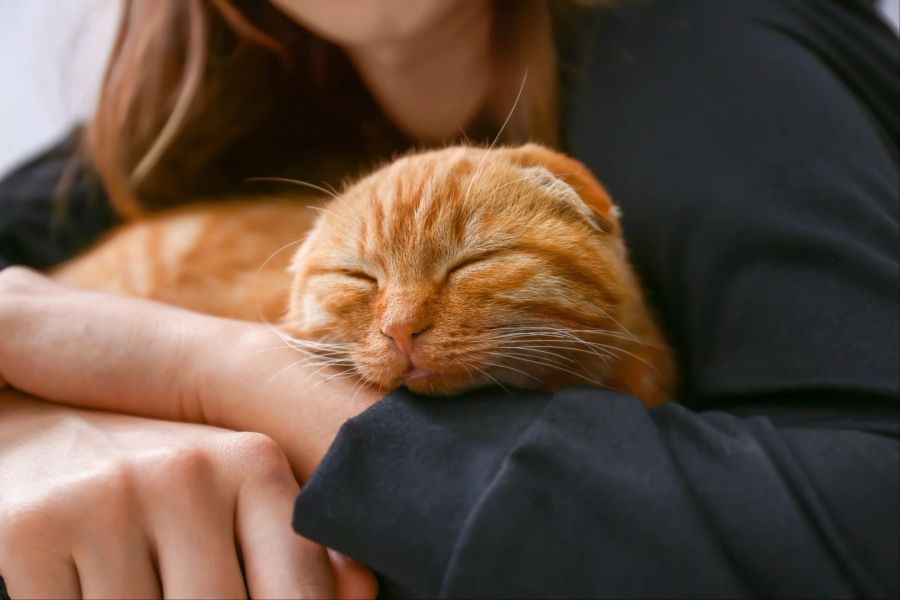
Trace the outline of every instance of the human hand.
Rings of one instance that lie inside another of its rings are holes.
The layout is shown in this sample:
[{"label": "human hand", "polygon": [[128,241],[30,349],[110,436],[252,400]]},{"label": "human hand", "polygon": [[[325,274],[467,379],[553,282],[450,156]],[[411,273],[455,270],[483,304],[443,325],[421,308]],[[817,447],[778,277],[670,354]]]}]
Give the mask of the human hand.
[{"label": "human hand", "polygon": [[283,454],[275,443],[260,434],[236,433],[205,426],[163,422],[59,407],[34,400],[14,390],[0,391],[0,547],[0,570],[12,597],[72,598],[219,597],[304,597],[373,598],[377,587],[369,571],[292,533],[289,526],[293,501],[298,488]]},{"label": "human hand", "polygon": [[7,268],[0,276],[0,376],[17,388],[47,400],[155,418],[211,424],[230,429],[261,432],[273,438],[287,454],[301,482],[312,473],[344,421],[369,407],[382,393],[346,375],[307,364],[265,326],[207,316],[145,300],[107,295],[66,286],[25,268]]}]

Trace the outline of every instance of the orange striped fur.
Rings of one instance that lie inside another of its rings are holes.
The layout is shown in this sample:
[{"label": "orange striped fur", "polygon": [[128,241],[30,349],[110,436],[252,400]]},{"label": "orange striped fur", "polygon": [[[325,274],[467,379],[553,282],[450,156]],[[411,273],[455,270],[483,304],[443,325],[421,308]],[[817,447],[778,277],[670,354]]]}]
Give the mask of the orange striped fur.
[{"label": "orange striped fur", "polygon": [[616,210],[600,183],[576,160],[536,145],[505,149],[455,147],[402,157],[352,185],[324,207],[317,218],[301,201],[250,201],[188,207],[122,227],[94,249],[57,269],[57,278],[85,287],[152,298],[211,314],[251,320],[280,321],[286,342],[322,362],[345,368],[385,390],[402,385],[422,394],[447,395],[494,383],[549,390],[572,384],[596,384],[632,393],[651,406],[667,400],[674,385],[673,359],[646,305],[623,244]]}]

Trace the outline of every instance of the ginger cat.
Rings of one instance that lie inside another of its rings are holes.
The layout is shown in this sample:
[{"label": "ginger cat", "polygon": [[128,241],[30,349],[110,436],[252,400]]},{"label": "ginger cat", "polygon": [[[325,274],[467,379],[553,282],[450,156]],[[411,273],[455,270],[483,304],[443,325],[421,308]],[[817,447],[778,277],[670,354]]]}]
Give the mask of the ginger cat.
[{"label": "ginger cat", "polygon": [[278,321],[285,341],[300,352],[312,353],[386,390],[402,385],[421,394],[448,395],[495,383],[548,390],[585,382],[630,392],[650,407],[667,400],[674,387],[674,360],[648,309],[626,254],[615,208],[605,191],[581,163],[533,143],[519,148],[492,149],[456,147],[405,156],[360,180],[329,202],[317,217],[303,202],[253,200],[189,206],[124,226],[91,250],[56,269],[56,278],[83,287],[156,299],[206,313],[240,319]]}]

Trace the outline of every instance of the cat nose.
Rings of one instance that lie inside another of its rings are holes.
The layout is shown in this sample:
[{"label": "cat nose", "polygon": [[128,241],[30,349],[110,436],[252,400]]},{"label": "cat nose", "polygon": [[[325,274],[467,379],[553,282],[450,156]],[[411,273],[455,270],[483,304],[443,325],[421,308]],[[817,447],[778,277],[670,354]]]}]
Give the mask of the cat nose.
[{"label": "cat nose", "polygon": [[408,357],[412,355],[414,341],[416,337],[427,329],[430,325],[418,320],[405,320],[403,321],[391,322],[384,325],[381,331],[384,335],[391,338],[399,349]]}]

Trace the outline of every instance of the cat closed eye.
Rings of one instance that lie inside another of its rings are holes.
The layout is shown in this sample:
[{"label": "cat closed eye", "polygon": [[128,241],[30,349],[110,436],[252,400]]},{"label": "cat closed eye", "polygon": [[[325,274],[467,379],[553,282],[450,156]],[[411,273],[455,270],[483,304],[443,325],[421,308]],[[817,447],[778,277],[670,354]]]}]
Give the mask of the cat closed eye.
[{"label": "cat closed eye", "polygon": [[474,265],[483,261],[484,259],[479,257],[465,260],[455,264],[447,271],[447,276],[451,275],[467,267]]},{"label": "cat closed eye", "polygon": [[454,263],[447,271],[447,277],[461,270],[466,268],[488,260],[494,258],[501,251],[492,251],[486,253],[466,258]]},{"label": "cat closed eye", "polygon": [[374,277],[365,272],[356,270],[342,270],[336,271],[336,272],[347,277],[374,284],[378,285],[378,280]]}]

